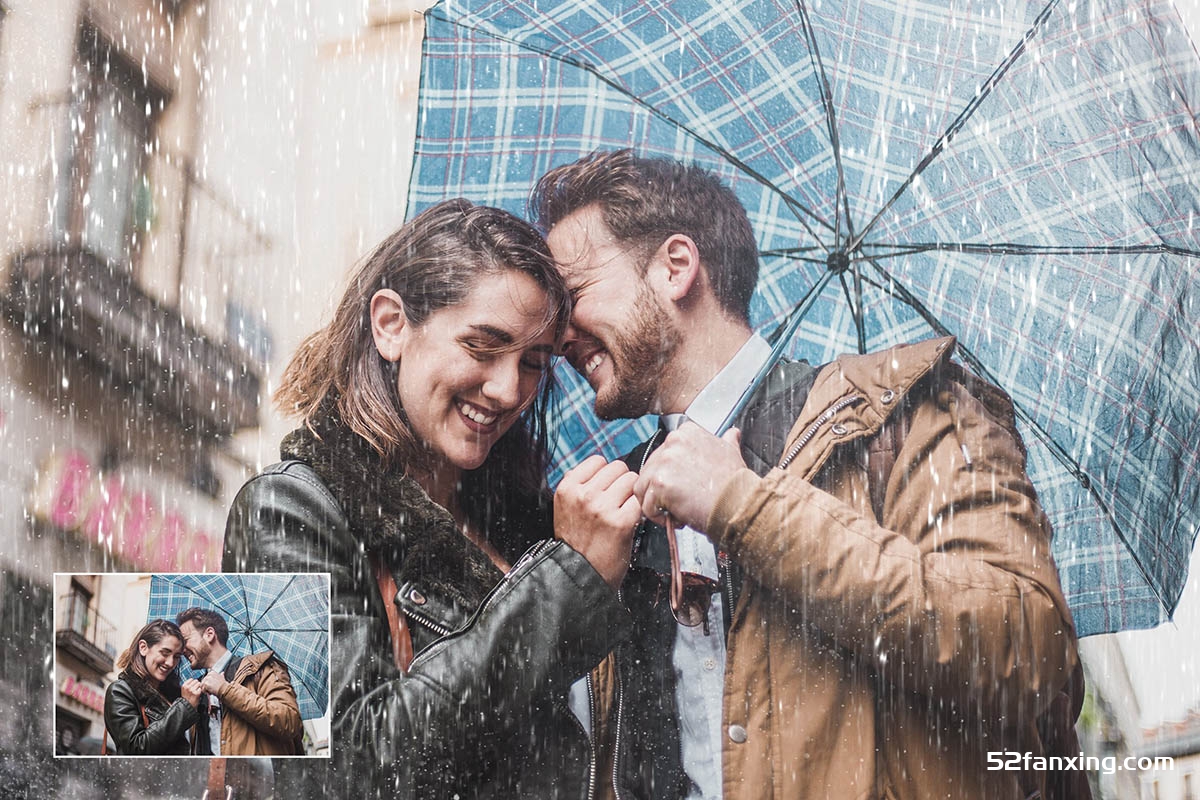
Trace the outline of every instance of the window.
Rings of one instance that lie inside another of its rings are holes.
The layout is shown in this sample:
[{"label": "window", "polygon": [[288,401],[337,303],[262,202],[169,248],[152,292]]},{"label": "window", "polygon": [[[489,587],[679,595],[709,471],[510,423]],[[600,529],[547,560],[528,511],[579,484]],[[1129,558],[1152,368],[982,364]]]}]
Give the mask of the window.
[{"label": "window", "polygon": [[92,594],[79,583],[72,581],[70,594],[68,600],[67,618],[66,622],[69,629],[77,632],[86,637],[89,635],[90,619],[89,608],[92,598]]},{"label": "window", "polygon": [[74,68],[69,111],[69,149],[58,179],[55,228],[58,240],[71,245],[80,245],[105,260],[132,269],[138,255],[138,249],[153,219],[153,202],[147,175],[148,157],[154,147],[154,124],[166,101],[166,95],[152,86],[143,72],[123,57],[119,50],[93,28],[83,26],[78,47],[78,62]]}]

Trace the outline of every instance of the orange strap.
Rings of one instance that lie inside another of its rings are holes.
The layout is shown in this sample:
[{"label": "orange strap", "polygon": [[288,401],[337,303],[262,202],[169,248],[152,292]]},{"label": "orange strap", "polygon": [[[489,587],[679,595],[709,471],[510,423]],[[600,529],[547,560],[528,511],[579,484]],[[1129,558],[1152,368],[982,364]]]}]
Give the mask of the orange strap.
[{"label": "orange strap", "polygon": [[226,759],[222,757],[210,758],[208,781],[205,796],[211,800],[224,800],[230,795],[226,788]]},{"label": "orange strap", "polygon": [[377,582],[387,616],[395,666],[403,672],[407,672],[414,656],[411,636],[405,619],[397,607],[395,601],[398,589],[394,576],[376,553],[371,559]]}]

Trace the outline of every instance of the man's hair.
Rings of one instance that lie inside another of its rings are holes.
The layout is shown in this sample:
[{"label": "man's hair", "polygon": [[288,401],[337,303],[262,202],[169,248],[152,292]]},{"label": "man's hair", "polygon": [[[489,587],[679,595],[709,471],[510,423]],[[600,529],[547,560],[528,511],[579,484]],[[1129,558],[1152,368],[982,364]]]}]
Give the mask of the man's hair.
[{"label": "man's hair", "polygon": [[530,215],[546,232],[569,214],[592,205],[598,206],[604,223],[619,241],[640,247],[643,261],[669,236],[682,233],[694,240],[720,308],[749,325],[749,305],[757,280],[759,266],[757,243],[746,212],[734,192],[713,173],[698,166],[662,159],[641,158],[628,149],[615,151],[597,151],[577,161],[549,170],[537,183],[530,201]]},{"label": "man's hair", "polygon": [[210,626],[214,629],[219,643],[223,646],[227,646],[228,634],[227,624],[223,617],[213,610],[199,607],[193,607],[177,614],[176,623],[180,628],[187,622],[191,622],[196,629],[201,632]]}]

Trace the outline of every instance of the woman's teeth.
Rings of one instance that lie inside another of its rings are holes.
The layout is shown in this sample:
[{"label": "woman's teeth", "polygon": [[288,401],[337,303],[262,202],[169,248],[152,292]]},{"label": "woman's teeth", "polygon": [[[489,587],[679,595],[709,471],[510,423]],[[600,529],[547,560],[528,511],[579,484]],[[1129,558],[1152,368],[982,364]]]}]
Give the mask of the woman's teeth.
[{"label": "woman's teeth", "polygon": [[593,371],[598,367],[603,360],[604,352],[597,352],[586,362],[584,370],[586,376],[590,376]]},{"label": "woman's teeth", "polygon": [[485,425],[489,425],[493,423],[498,419],[498,415],[486,415],[474,407],[464,403],[460,403],[459,408],[462,414],[478,424]]}]

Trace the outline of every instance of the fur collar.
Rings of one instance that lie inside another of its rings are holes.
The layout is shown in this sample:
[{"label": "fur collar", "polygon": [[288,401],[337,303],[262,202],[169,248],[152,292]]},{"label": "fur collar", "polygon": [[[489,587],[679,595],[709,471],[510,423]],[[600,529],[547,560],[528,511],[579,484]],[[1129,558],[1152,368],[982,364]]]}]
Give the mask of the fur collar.
[{"label": "fur collar", "polygon": [[144,678],[138,675],[131,669],[125,669],[119,674],[118,679],[124,681],[133,692],[139,706],[154,709],[160,713],[164,712],[174,700],[180,697],[180,691],[175,674],[169,676],[157,688]]},{"label": "fur collar", "polygon": [[420,579],[421,585],[468,609],[476,607],[503,576],[485,553],[461,534],[450,512],[431,500],[421,487],[398,467],[386,472],[377,454],[333,412],[314,423],[315,432],[303,426],[286,436],[281,445],[282,458],[299,460],[311,466],[338,501],[354,532],[369,551],[382,554],[391,567],[399,584]]}]

